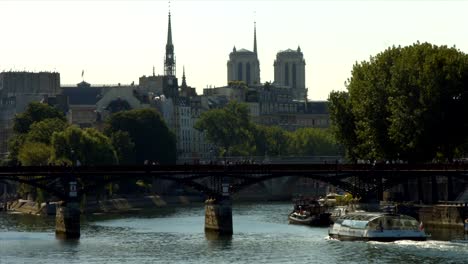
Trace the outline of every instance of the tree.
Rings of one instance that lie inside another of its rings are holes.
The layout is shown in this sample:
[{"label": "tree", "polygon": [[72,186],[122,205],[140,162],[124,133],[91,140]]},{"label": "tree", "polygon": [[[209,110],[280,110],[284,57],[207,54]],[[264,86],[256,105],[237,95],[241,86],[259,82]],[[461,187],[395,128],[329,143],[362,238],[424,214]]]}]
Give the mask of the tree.
[{"label": "tree", "polygon": [[287,132],[280,128],[281,127],[272,126],[254,125],[254,134],[256,150],[256,155],[264,155],[277,156],[283,154],[283,155],[287,154],[288,145],[288,141]]},{"label": "tree", "polygon": [[[27,141],[23,144],[22,144],[18,152],[18,159],[22,165],[29,166],[40,166],[48,164],[52,156],[53,150],[49,145],[39,142],[31,142]],[[45,200],[48,196],[44,191],[39,188],[36,188],[24,183],[20,183],[18,186],[18,193],[23,197],[27,197],[29,194],[36,199],[37,202],[40,203]],[[42,176],[34,176],[37,178]]]},{"label": "tree", "polygon": [[8,141],[8,152],[9,150],[8,158],[10,165],[15,165],[19,162],[18,157],[19,152],[22,146],[26,140],[26,135],[24,134],[14,134]]},{"label": "tree", "polygon": [[46,144],[50,144],[52,134],[55,132],[59,132],[64,130],[68,125],[66,122],[61,119],[57,118],[49,118],[41,121],[35,122],[31,124],[29,131],[26,136],[26,140],[30,142],[40,142]]},{"label": "tree", "polygon": [[391,47],[368,60],[353,65],[352,75],[347,84],[348,93],[341,94],[336,92],[330,93],[330,113],[338,140],[347,148],[347,153],[351,153],[356,157],[371,159],[404,159],[413,162],[428,161],[436,157],[452,160],[457,153],[462,153],[462,145],[467,142],[468,122],[458,117],[468,115],[468,90],[468,56],[455,48],[432,45],[428,43],[418,43],[405,47]]},{"label": "tree", "polygon": [[117,163],[117,156],[109,138],[100,132],[93,128],[81,129],[75,126],[71,126],[60,132],[55,132],[52,137],[51,144],[54,150],[53,159],[54,161],[59,162],[75,163],[79,160],[82,165],[105,165]]},{"label": "tree", "polygon": [[129,136],[135,147],[135,160],[138,164],[142,164],[146,160],[153,161],[157,161],[162,164],[174,164],[176,160],[176,141],[175,136],[169,129],[159,113],[152,109],[134,109],[136,110],[124,111],[113,114],[106,122],[105,127],[105,134],[111,137],[115,133],[119,131],[128,133]]},{"label": "tree", "polygon": [[48,145],[38,142],[25,142],[20,149],[18,154],[18,158],[22,165],[29,166],[47,165],[52,154],[52,148]]},{"label": "tree", "polygon": [[329,102],[329,107],[331,123],[331,130],[335,137],[338,142],[341,142],[345,149],[347,158],[352,161],[356,161],[358,159],[359,155],[357,147],[358,147],[358,143],[356,133],[355,118],[352,112],[351,104],[349,98],[349,92],[336,92],[334,91],[330,93],[328,100]]},{"label": "tree", "polygon": [[244,149],[253,143],[252,124],[249,117],[249,111],[247,105],[239,103],[235,101],[231,101],[223,109],[212,109],[201,114],[194,127],[199,130],[205,132],[208,140],[219,148],[222,154],[227,155],[245,154],[253,150]]},{"label": "tree", "polygon": [[289,155],[306,156],[337,156],[340,151],[340,147],[336,142],[332,134],[328,131],[323,129],[315,128],[301,128],[293,132],[290,132],[289,137]]},{"label": "tree", "polygon": [[[13,136],[8,141],[9,159],[11,164],[15,164],[18,163],[18,155],[20,149],[25,142],[34,141],[49,143],[52,132],[63,128],[66,121],[64,114],[57,109],[49,105],[37,102],[31,102],[24,113],[16,115],[13,121]],[[32,132],[30,136],[26,135],[30,132],[31,126],[36,122],[40,122],[49,119],[51,119],[35,127],[34,131]]]},{"label": "tree", "polygon": [[34,122],[38,122],[50,118],[56,118],[66,122],[66,119],[63,113],[56,108],[43,103],[35,102],[31,102],[28,106],[25,112],[22,113],[15,116],[13,127],[14,133],[19,134],[24,134],[28,132],[31,126]]},{"label": "tree", "polygon": [[130,136],[129,133],[122,131],[117,131],[113,133],[112,133],[110,138],[113,146],[116,151],[119,162],[119,164],[135,164],[135,145]]}]

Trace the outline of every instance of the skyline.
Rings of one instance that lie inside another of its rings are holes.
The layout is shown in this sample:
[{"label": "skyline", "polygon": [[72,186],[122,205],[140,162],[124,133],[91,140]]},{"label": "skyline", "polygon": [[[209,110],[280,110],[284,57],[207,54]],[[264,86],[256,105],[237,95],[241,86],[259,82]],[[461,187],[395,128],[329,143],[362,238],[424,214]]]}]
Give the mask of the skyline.
[{"label": "skyline", "polygon": [[[468,1],[441,2],[437,1],[327,1],[171,1],[172,34],[177,66],[177,76],[180,82],[184,65],[188,85],[196,87],[199,94],[209,85],[222,86],[227,84],[227,61],[232,48],[253,50],[253,25],[256,20],[258,51],[261,73],[261,82],[273,81],[273,63],[278,51],[301,47],[306,64],[306,82],[310,100],[326,100],[331,90],[345,90],[344,83],[351,75],[352,65],[357,61],[366,60],[392,45],[409,45],[418,41],[440,45],[455,46],[463,52],[468,52],[468,44],[464,27],[468,22],[463,13],[468,7]],[[1,1],[0,6],[3,14],[0,18],[0,24],[9,26],[3,28],[3,40],[0,44],[0,71],[56,71],[61,73],[61,84],[75,84],[81,82],[81,74],[84,69],[84,80],[92,84],[123,84],[138,83],[138,77],[152,75],[154,65],[156,75],[162,75],[167,32],[168,1]]]}]

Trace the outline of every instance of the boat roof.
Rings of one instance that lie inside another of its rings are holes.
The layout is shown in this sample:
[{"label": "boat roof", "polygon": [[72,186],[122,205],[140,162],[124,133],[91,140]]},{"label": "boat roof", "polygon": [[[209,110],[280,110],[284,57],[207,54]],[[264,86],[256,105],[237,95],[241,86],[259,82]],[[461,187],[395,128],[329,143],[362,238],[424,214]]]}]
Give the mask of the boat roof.
[{"label": "boat roof", "polygon": [[341,220],[349,220],[366,221],[370,221],[386,216],[392,216],[398,218],[408,219],[415,220],[414,218],[406,215],[399,214],[395,214],[379,212],[353,212],[340,217]]}]

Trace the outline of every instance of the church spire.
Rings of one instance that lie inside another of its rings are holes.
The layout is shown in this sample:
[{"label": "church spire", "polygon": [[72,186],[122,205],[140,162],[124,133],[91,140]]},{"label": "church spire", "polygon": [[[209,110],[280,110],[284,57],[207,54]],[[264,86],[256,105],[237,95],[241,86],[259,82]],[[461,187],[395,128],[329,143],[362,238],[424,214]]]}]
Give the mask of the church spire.
[{"label": "church spire", "polygon": [[171,18],[171,14],[170,7],[169,5],[168,20],[168,33],[167,38],[166,51],[164,63],[164,72],[165,76],[175,76],[176,72],[176,66],[174,52],[174,46],[172,42],[172,37]]},{"label": "church spire", "polygon": [[186,81],[185,70],[185,66],[183,66],[183,69],[182,82],[181,86],[184,87],[186,87],[187,86]]},{"label": "church spire", "polygon": [[256,31],[256,21],[254,21],[254,50],[253,50],[256,55],[257,55],[257,46]]},{"label": "church spire", "polygon": [[169,9],[168,18],[168,27],[167,44],[165,45],[172,45],[172,38],[171,21],[171,13]]}]

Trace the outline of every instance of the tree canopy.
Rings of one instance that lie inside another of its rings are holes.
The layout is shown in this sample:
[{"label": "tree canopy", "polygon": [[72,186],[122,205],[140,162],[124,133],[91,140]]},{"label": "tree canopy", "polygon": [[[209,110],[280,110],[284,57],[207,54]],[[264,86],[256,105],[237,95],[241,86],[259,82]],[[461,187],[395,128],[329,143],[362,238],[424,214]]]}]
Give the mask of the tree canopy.
[{"label": "tree canopy", "polygon": [[50,144],[52,134],[55,132],[60,132],[64,130],[68,125],[66,122],[61,119],[57,118],[49,118],[41,121],[35,122],[31,124],[29,131],[26,136],[26,140],[32,142],[40,142],[46,144]]},{"label": "tree canopy", "polygon": [[369,159],[403,159],[414,162],[428,161],[438,157],[450,160],[455,156],[463,152],[462,145],[467,142],[468,122],[460,117],[468,115],[468,56],[454,47],[438,46],[427,43],[416,43],[406,47],[391,47],[366,61],[357,63],[353,66],[351,78],[347,82],[347,92],[332,92],[329,97],[331,118],[337,139],[345,146],[349,157]]},{"label": "tree canopy", "polygon": [[[145,160],[152,161],[156,161],[162,164],[174,164],[176,160],[176,141],[174,133],[170,131],[160,114],[153,109],[134,109],[136,110],[124,111],[113,114],[106,122],[105,129],[105,133],[116,141],[118,136],[120,140],[125,140],[129,144],[134,144],[135,152],[135,160],[138,164],[142,164]],[[123,135],[112,135],[118,131],[125,132],[130,136],[129,140],[123,138]]]},{"label": "tree canopy", "polygon": [[[195,128],[206,133],[207,139],[219,148],[222,154],[232,155],[235,154],[246,154],[252,150],[248,150],[248,149],[253,139],[253,135],[252,131],[253,127],[249,117],[249,110],[247,105],[239,103],[235,101],[231,101],[224,107],[220,109],[213,109],[202,113],[199,119],[195,124]],[[232,153],[232,151],[239,152],[241,153]]]},{"label": "tree canopy", "polygon": [[75,126],[71,126],[61,132],[55,132],[52,137],[51,144],[54,151],[53,161],[58,161],[71,162],[76,164],[77,161],[84,165],[102,165],[117,164],[117,156],[109,138],[100,132],[93,128],[81,129]]},{"label": "tree canopy", "polygon": [[[57,109],[49,105],[37,102],[33,102],[28,105],[25,112],[24,112],[15,116],[13,123],[13,136],[9,139],[8,144],[9,156],[8,158],[10,163],[15,164],[20,160],[18,157],[21,149],[25,143],[43,143],[47,145],[50,143],[50,139],[54,131],[62,131],[67,125],[65,115]],[[23,158],[25,154],[24,149]],[[37,145],[31,145],[34,147]]]},{"label": "tree canopy", "polygon": [[301,128],[289,134],[289,148],[288,152],[298,156],[336,156],[341,152],[340,148],[332,134],[326,130],[317,128]]},{"label": "tree canopy", "polygon": [[28,132],[31,125],[35,122],[41,121],[45,119],[54,118],[59,119],[66,122],[66,119],[64,114],[56,108],[43,103],[35,102],[31,102],[28,106],[25,112],[19,114],[15,116],[14,122],[13,129],[15,133],[20,134],[24,134]]},{"label": "tree canopy", "polygon": [[220,153],[230,156],[234,156],[238,155],[245,156],[255,155],[260,156],[266,155],[273,156],[308,156],[315,155],[319,156],[330,155],[336,155],[340,152],[339,147],[332,135],[328,130],[308,128],[301,129],[291,132],[286,131],[280,127],[255,124],[251,121],[247,105],[232,101],[222,109],[213,109],[203,113],[200,118],[195,124],[195,128],[205,132],[208,140],[220,149]]}]

